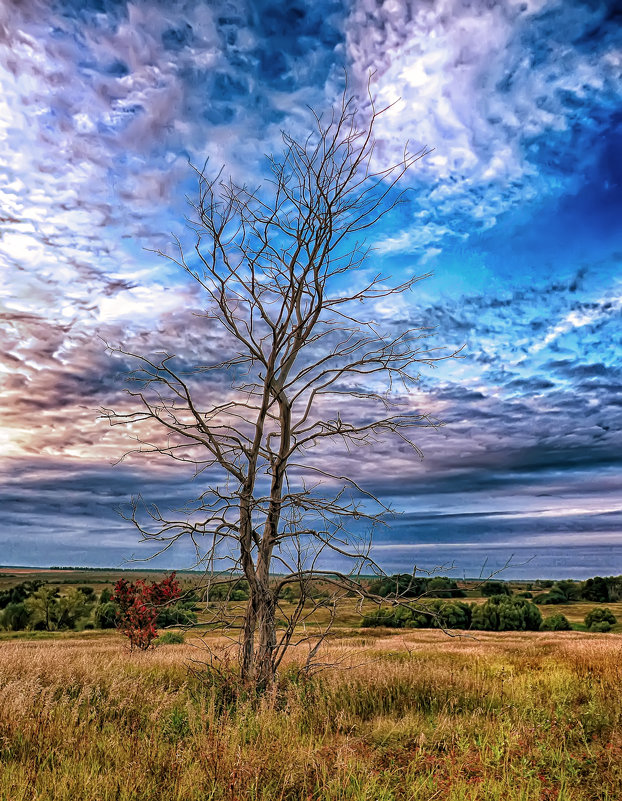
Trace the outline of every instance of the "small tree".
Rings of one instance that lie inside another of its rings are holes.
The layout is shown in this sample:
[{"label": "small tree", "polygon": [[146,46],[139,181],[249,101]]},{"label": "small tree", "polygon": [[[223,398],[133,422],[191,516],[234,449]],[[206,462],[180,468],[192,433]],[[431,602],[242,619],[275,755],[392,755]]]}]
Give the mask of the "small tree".
[{"label": "small tree", "polygon": [[129,582],[125,579],[121,579],[115,584],[114,591],[111,601],[118,606],[117,621],[117,626],[130,641],[130,647],[146,650],[157,636],[156,623],[159,611],[166,605],[180,596],[181,590],[174,573],[160,581],[148,583],[141,579],[134,582]]},{"label": "small tree", "polygon": [[59,593],[57,588],[47,585],[43,585],[25,599],[25,605],[30,615],[31,620],[34,625],[38,625],[46,631],[50,631],[55,629],[58,615],[58,607]]},{"label": "small tree", "polygon": [[[193,279],[205,298],[205,326],[196,339],[205,342],[218,335],[217,352],[176,357],[170,353],[153,357],[116,348],[116,353],[136,363],[128,393],[136,405],[127,411],[102,410],[109,423],[144,431],[138,450],[192,465],[197,474],[209,477],[181,515],[169,513],[136,497],[129,518],[144,538],[167,548],[182,536],[192,539],[201,564],[222,584],[229,569],[232,586],[243,575],[250,595],[241,622],[240,664],[243,679],[260,688],[270,684],[299,623],[312,614],[305,604],[318,578],[341,591],[362,592],[356,577],[361,570],[381,572],[369,556],[370,541],[348,525],[366,523],[369,532],[389,511],[382,501],[334,465],[342,453],[389,438],[420,457],[415,437],[422,428],[441,425],[414,405],[411,390],[418,380],[420,367],[451,356],[427,347],[428,329],[405,326],[395,327],[378,309],[398,302],[423,277],[410,273],[398,282],[370,267],[364,234],[402,200],[394,190],[398,181],[426,151],[404,152],[400,161],[383,168],[376,164],[373,128],[380,115],[371,98],[367,121],[347,96],[327,121],[318,116],[309,135],[301,140],[283,133],[283,156],[269,158],[271,181],[256,189],[198,171],[198,194],[191,223],[196,237],[194,250],[186,253],[180,245],[173,261]],[[211,605],[214,625],[237,625],[226,604]],[[287,610],[279,604],[286,586],[295,586],[300,601]],[[352,570],[341,572],[326,566],[328,553],[338,560],[352,559]]]},{"label": "small tree", "polygon": [[81,618],[88,617],[92,608],[92,604],[85,595],[82,588],[70,588],[67,592],[59,597],[56,610],[56,625],[58,629],[74,629]]}]

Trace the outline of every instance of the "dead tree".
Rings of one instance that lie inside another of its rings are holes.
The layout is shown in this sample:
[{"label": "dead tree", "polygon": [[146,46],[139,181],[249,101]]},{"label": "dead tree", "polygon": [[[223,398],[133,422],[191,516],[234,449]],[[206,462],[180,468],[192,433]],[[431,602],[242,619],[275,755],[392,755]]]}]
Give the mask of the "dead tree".
[{"label": "dead tree", "polygon": [[[183,537],[191,537],[201,563],[221,582],[247,581],[249,600],[238,607],[241,677],[258,687],[270,685],[297,626],[308,613],[308,589],[319,577],[331,585],[357,591],[353,573],[372,566],[368,540],[356,532],[381,520],[387,508],[358,482],[354,473],[334,468],[337,455],[391,437],[421,454],[414,438],[420,428],[440,425],[422,411],[412,409],[411,392],[421,364],[430,365],[451,355],[428,345],[429,329],[394,330],[392,323],[384,325],[373,307],[409,292],[422,275],[399,281],[370,270],[373,257],[364,235],[403,199],[395,185],[426,151],[404,152],[400,161],[385,168],[375,166],[374,126],[382,112],[371,106],[364,125],[352,99],[345,98],[328,120],[314,114],[313,130],[303,142],[283,133],[284,151],[279,158],[269,157],[270,181],[255,190],[198,169],[198,195],[189,224],[197,236],[193,252],[179,247],[173,260],[195,280],[204,296],[206,325],[219,330],[228,353],[208,361],[198,353],[194,365],[169,353],[156,357],[116,351],[137,361],[128,392],[135,405],[128,411],[103,409],[111,425],[149,424],[152,434],[140,436],[137,451],[160,454],[194,465],[203,490],[180,514],[166,513],[135,498],[130,518],[145,539],[156,541],[161,552]],[[289,611],[285,625],[276,625],[280,600],[288,585],[296,585],[300,600]],[[328,555],[353,560],[352,572],[330,570]]]}]

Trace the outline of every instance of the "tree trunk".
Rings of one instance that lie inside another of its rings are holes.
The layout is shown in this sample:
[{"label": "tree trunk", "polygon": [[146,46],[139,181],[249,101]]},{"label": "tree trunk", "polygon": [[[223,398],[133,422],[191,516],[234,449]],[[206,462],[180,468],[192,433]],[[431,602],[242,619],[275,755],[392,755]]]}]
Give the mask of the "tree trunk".
[{"label": "tree trunk", "polygon": [[257,619],[258,639],[258,645],[255,657],[255,683],[259,689],[266,689],[273,683],[275,676],[273,654],[276,644],[275,600],[273,593],[269,588],[265,586],[259,599]]},{"label": "tree trunk", "polygon": [[259,562],[253,578],[253,583],[249,582],[249,598],[244,621],[242,666],[242,679],[262,691],[271,685],[275,677],[273,654],[276,643],[276,600],[269,584],[268,563]]}]

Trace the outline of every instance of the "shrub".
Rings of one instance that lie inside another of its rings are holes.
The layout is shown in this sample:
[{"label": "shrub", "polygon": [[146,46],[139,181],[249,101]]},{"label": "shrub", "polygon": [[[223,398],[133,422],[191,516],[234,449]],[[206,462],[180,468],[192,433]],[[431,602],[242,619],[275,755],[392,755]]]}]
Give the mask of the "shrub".
[{"label": "shrub", "polygon": [[118,608],[116,604],[110,601],[104,603],[100,603],[95,609],[95,624],[98,629],[107,629],[116,628],[117,624]]},{"label": "shrub", "polygon": [[600,622],[596,622],[592,624],[589,628],[590,632],[597,633],[605,633],[610,631],[612,627],[610,623],[606,621],[602,621]]},{"label": "shrub", "polygon": [[142,650],[149,648],[153,640],[157,637],[156,620],[161,609],[166,603],[174,600],[180,596],[181,590],[174,573],[160,581],[147,584],[142,578],[133,583],[121,578],[115,585],[112,601],[118,605],[118,626],[124,635],[128,637],[132,649],[136,647]]},{"label": "shrub", "polygon": [[573,580],[560,580],[554,584],[554,589],[564,594],[569,601],[579,600],[581,592],[581,583]]},{"label": "shrub", "polygon": [[31,626],[36,630],[44,630],[51,631],[55,629],[58,620],[59,610],[59,593],[56,588],[48,585],[43,585],[25,599],[25,606],[29,613],[31,621]]},{"label": "shrub", "polygon": [[459,601],[443,601],[439,599],[431,602],[418,604],[416,607],[400,606],[389,609],[381,609],[364,616],[361,624],[363,627],[422,628],[469,629],[471,622],[471,606]]},{"label": "shrub", "polygon": [[589,631],[596,632],[605,632],[610,630],[612,626],[616,624],[617,621],[611,610],[605,607],[596,607],[587,614],[584,621]]},{"label": "shrub", "polygon": [[491,597],[497,595],[511,595],[511,589],[507,583],[499,581],[486,581],[481,585],[480,590],[482,597]]},{"label": "shrub", "polygon": [[361,627],[395,627],[395,623],[394,610],[386,609],[379,609],[363,616],[361,623]]},{"label": "shrub", "polygon": [[71,588],[63,595],[59,597],[54,611],[55,617],[55,624],[58,629],[75,629],[80,619],[88,615],[91,607],[89,606],[86,598],[80,589]]},{"label": "shrub", "polygon": [[369,588],[371,592],[382,597],[418,597],[425,593],[427,587],[428,579],[421,577],[415,577],[410,574],[395,574],[393,575],[373,580],[370,584]]},{"label": "shrub", "polygon": [[44,582],[38,579],[23,582],[10,589],[4,591],[0,591],[0,609],[4,608],[10,603],[20,603],[33,594],[41,587],[43,586]]},{"label": "shrub", "polygon": [[249,596],[249,589],[248,582],[243,579],[229,580],[217,581],[211,584],[209,588],[209,601],[241,601],[248,600]]},{"label": "shrub", "polygon": [[30,620],[30,615],[28,610],[23,602],[14,603],[12,602],[5,607],[4,611],[0,613],[0,626],[5,629],[11,631],[16,631],[26,629]]},{"label": "shrub", "polygon": [[568,603],[568,599],[565,594],[559,591],[554,587],[548,594],[542,595],[537,598],[537,603],[543,605],[549,605],[564,604]]},{"label": "shrub", "polygon": [[460,601],[452,601],[444,603],[436,601],[430,605],[434,614],[432,624],[434,628],[455,629],[467,629],[471,627],[472,613],[472,606]]},{"label": "shrub", "polygon": [[581,588],[579,584],[571,580],[563,580],[555,582],[551,588],[549,593],[539,596],[536,600],[537,603],[546,605],[565,604],[570,602],[579,598]]},{"label": "shrub", "polygon": [[183,644],[185,640],[183,633],[179,632],[168,631],[161,635],[157,639],[157,645],[179,644]]},{"label": "shrub", "polygon": [[462,590],[458,588],[457,582],[449,578],[440,576],[430,579],[427,584],[426,595],[433,598],[450,598],[465,597],[466,593]]},{"label": "shrub", "polygon": [[165,607],[158,612],[156,620],[156,625],[161,628],[170,626],[181,625],[179,626],[191,625],[197,622],[197,615],[184,604],[177,604]]},{"label": "shrub", "polygon": [[107,603],[111,600],[113,592],[110,588],[104,588],[100,594],[99,603],[103,605]]},{"label": "shrub", "polygon": [[472,612],[472,628],[490,631],[502,631],[539,630],[542,622],[542,616],[537,606],[526,599],[504,595],[497,595],[490,598],[485,604],[475,607]]},{"label": "shrub", "polygon": [[541,626],[541,630],[546,631],[554,631],[571,630],[571,626],[567,618],[562,613],[558,613],[543,619]]}]

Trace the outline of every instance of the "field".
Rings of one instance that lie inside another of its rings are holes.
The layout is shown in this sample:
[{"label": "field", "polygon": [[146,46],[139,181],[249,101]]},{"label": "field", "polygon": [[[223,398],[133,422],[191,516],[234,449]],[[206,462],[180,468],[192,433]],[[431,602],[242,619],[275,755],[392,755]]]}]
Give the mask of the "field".
[{"label": "field", "polygon": [[[340,800],[359,801],[588,801],[622,799],[622,635],[569,632],[541,633],[483,633],[473,637],[450,637],[432,630],[391,632],[351,630],[330,641],[324,652],[325,662],[341,662],[343,669],[326,671],[309,680],[296,679],[292,664],[283,669],[279,691],[258,700],[235,694],[232,685],[187,667],[206,655],[190,641],[132,655],[117,633],[58,634],[54,640],[6,640],[0,643],[0,800],[5,801],[210,801]],[[225,642],[212,637],[211,644],[217,651]]]}]

